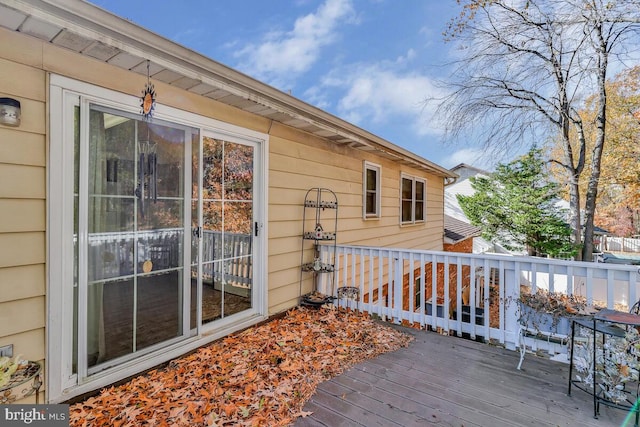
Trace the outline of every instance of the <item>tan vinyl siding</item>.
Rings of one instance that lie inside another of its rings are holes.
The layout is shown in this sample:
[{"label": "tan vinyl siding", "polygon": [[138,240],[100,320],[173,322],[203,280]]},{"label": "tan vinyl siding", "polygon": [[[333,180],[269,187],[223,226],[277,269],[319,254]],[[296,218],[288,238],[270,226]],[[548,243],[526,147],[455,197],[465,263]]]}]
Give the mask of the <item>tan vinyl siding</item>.
[{"label": "tan vinyl siding", "polygon": [[0,303],[41,296],[45,294],[45,271],[44,264],[40,263],[30,265],[0,268],[0,284],[3,284],[3,291],[0,295]]},{"label": "tan vinyl siding", "polygon": [[45,284],[46,172],[46,146],[45,142],[46,120],[46,73],[38,67],[42,49],[31,39],[2,30],[0,48],[0,97],[10,97],[20,101],[22,114],[20,127],[0,126],[0,185],[0,346],[12,344],[15,355],[21,354],[27,359],[42,360],[45,356]]},{"label": "tan vinyl siding", "polygon": [[46,221],[45,214],[45,201],[40,199],[20,199],[0,198],[0,233],[11,232],[45,231],[45,225]]},{"label": "tan vinyl siding", "polygon": [[[0,303],[0,322],[2,323],[4,332],[3,336],[17,334],[38,329],[44,328],[45,324],[45,300],[44,296],[32,297],[34,298],[23,299],[2,303]],[[23,350],[13,348],[15,352],[19,353]],[[25,354],[24,356],[30,359],[34,357]]]},{"label": "tan vinyl siding", "polygon": [[[303,211],[302,204],[306,191],[313,187],[326,187],[336,192],[339,204],[338,233],[338,243],[379,246],[442,250],[443,234],[443,179],[397,163],[329,142],[275,123],[270,131],[269,256],[269,277],[270,285],[269,298],[270,314],[296,305],[298,301],[300,274],[299,270]],[[399,189],[401,172],[427,179],[427,207],[425,223],[400,226]],[[382,217],[375,220],[362,220],[362,171],[364,159],[381,165],[382,185]],[[303,293],[310,285],[308,277],[304,275]]]},{"label": "tan vinyl siding", "polygon": [[[14,128],[4,127],[0,127],[0,159],[2,159],[2,163],[20,165],[39,166],[44,167],[46,164],[46,154],[45,135],[37,133],[28,133]],[[19,150],[15,149],[18,144],[21,146]]]}]

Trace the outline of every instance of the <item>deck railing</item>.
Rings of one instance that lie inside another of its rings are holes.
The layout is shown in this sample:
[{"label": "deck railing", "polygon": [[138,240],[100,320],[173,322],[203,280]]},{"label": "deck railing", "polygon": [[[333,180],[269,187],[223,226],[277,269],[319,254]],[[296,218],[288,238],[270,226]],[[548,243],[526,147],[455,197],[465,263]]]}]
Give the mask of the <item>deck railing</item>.
[{"label": "deck railing", "polygon": [[[508,348],[515,348],[518,342],[518,323],[517,302],[523,286],[534,292],[539,288],[550,291],[584,296],[589,304],[596,303],[603,306],[625,310],[640,297],[639,270],[634,266],[567,261],[532,257],[516,257],[492,254],[471,254],[390,248],[337,245],[334,274],[320,275],[318,287],[321,292],[332,295],[341,287],[356,287],[359,291],[358,301],[337,300],[337,304],[346,305],[398,323],[402,322],[457,334],[499,343]],[[321,260],[328,262],[333,249],[320,245]]]},{"label": "deck railing", "polygon": [[[184,233],[182,228],[132,232],[91,233],[88,238],[89,281],[103,281],[142,272],[142,263],[149,258],[152,262],[154,272],[183,267],[183,255]],[[252,234],[224,233],[217,231],[204,231],[201,239],[203,264],[202,272],[203,278],[219,287],[222,282],[238,288],[250,288],[252,283]],[[78,239],[74,236],[74,245]]]}]

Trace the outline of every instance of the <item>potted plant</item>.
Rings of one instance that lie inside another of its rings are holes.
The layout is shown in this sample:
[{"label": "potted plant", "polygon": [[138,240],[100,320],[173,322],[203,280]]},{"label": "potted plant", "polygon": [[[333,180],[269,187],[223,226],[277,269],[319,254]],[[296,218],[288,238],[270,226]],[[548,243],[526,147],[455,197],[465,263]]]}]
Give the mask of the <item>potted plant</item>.
[{"label": "potted plant", "polygon": [[591,316],[597,312],[600,308],[588,306],[585,298],[577,295],[569,295],[557,292],[549,292],[543,289],[538,289],[534,294],[524,287],[518,300],[518,319],[521,325],[531,330],[548,334],[554,334],[568,336],[570,333],[572,319],[578,317],[587,317]]}]

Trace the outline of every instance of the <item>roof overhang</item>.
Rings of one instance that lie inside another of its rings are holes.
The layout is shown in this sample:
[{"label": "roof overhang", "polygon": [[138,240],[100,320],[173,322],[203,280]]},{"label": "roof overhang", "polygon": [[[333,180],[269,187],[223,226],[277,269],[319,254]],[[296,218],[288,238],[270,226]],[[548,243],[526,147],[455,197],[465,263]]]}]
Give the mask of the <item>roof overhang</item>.
[{"label": "roof overhang", "polygon": [[113,65],[141,74],[146,75],[148,60],[150,74],[153,79],[287,125],[329,140],[335,143],[370,152],[388,159],[447,178],[454,178],[455,174],[444,168],[369,132],[294,97],[117,16],[83,0],[0,0],[0,26],[36,37],[56,45]]}]

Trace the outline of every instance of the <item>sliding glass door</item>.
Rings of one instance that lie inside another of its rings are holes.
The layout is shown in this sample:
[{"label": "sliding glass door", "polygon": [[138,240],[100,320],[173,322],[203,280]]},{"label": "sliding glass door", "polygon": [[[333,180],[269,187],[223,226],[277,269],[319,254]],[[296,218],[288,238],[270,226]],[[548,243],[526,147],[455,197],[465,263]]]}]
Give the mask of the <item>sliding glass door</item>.
[{"label": "sliding glass door", "polygon": [[159,106],[153,119],[144,121],[138,112],[138,99],[58,76],[51,76],[51,144],[49,168],[49,234],[48,347],[48,386],[54,401],[65,400],[66,393],[83,393],[135,374],[238,329],[264,319],[266,311],[266,291],[258,271],[264,271],[265,242],[260,233],[265,214],[265,172],[262,165],[267,135],[166,106]]},{"label": "sliding glass door", "polygon": [[[88,126],[82,127],[82,115],[77,115],[79,133],[77,154],[78,178],[76,201],[78,209],[78,229],[80,237],[86,234],[86,240],[79,238],[77,292],[87,303],[82,327],[86,328],[85,361],[89,373],[103,369],[141,352],[185,335],[184,284],[185,212],[185,150],[194,140],[199,141],[198,131],[190,128],[156,120],[152,124],[123,112],[91,104],[88,108]],[[82,142],[83,132],[88,138]],[[85,310],[80,304],[79,314]]]}]

